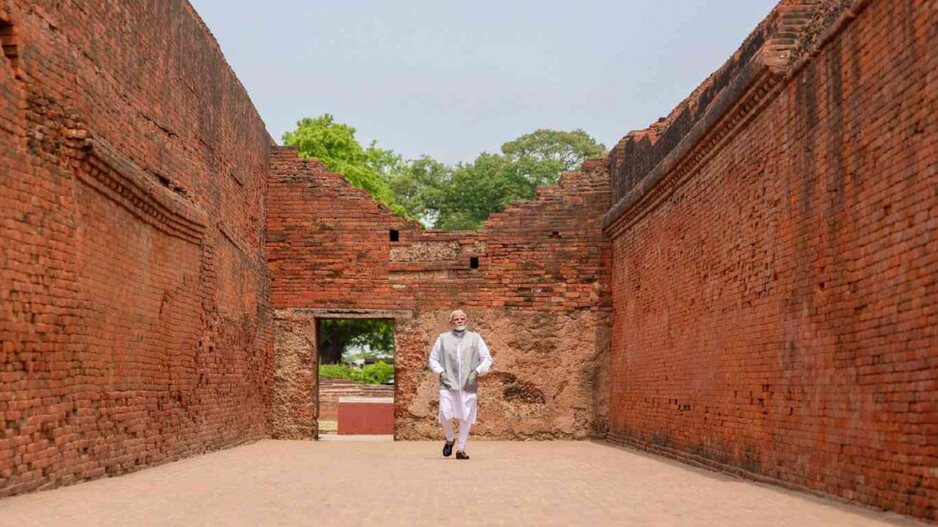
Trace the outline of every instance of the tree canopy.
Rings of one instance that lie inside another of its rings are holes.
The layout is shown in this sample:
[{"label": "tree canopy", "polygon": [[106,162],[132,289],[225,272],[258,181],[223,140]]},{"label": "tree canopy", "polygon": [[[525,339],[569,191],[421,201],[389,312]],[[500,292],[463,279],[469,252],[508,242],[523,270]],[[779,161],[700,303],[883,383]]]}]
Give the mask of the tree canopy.
[{"label": "tree canopy", "polygon": [[541,129],[502,144],[500,154],[482,153],[472,162],[449,166],[425,156],[415,160],[405,160],[391,150],[377,148],[374,140],[365,148],[354,138],[355,128],[335,121],[333,115],[325,114],[316,118],[305,118],[299,122],[295,131],[284,133],[284,144],[296,146],[301,156],[318,158],[331,170],[343,174],[352,185],[365,189],[376,199],[389,205],[397,213],[423,221],[426,225],[442,229],[479,229],[491,213],[503,211],[510,201],[533,198],[538,186],[555,184],[561,173],[574,170],[587,158],[605,155],[607,148],[582,130],[562,131]]},{"label": "tree canopy", "polygon": [[356,349],[362,358],[373,357],[382,358],[394,356],[394,324],[392,320],[376,319],[317,319],[317,348],[319,352],[320,362],[324,364],[332,364],[341,363],[343,359],[343,354],[351,349]]},{"label": "tree canopy", "polygon": [[353,186],[365,189],[377,200],[389,205],[394,206],[394,199],[388,183],[393,177],[402,161],[393,151],[377,148],[376,141],[372,141],[367,147],[363,147],[355,138],[356,128],[337,122],[331,114],[324,114],[315,118],[305,118],[299,121],[295,131],[284,133],[282,138],[285,145],[297,147],[300,157],[317,158],[330,170],[342,174]]}]

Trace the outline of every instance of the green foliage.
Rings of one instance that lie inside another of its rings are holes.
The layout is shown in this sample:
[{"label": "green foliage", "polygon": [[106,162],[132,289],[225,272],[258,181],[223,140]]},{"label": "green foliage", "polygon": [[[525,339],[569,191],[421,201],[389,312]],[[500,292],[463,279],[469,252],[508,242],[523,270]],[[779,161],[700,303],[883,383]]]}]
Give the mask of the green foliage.
[{"label": "green foliage", "polygon": [[490,213],[503,210],[511,201],[519,199],[529,199],[533,197],[536,186],[521,176],[511,161],[503,155],[482,153],[470,164],[458,164],[451,178],[443,188],[435,228],[459,230],[480,228]]},{"label": "green foliage", "polygon": [[491,213],[503,211],[510,201],[533,198],[538,186],[555,184],[560,174],[576,169],[585,159],[605,155],[606,148],[582,130],[562,131],[540,129],[503,144],[499,154],[482,153],[471,163],[461,163],[451,167],[425,156],[419,159],[405,161],[391,150],[379,149],[374,141],[364,149],[354,137],[355,128],[335,121],[332,115],[326,114],[313,119],[307,117],[298,122],[297,130],[283,134],[283,143],[298,147],[301,156],[318,158],[331,170],[343,174],[352,185],[365,189],[376,199],[389,205],[395,213],[411,218],[417,218],[434,228],[460,230],[480,228]]},{"label": "green foliage", "polygon": [[502,211],[513,200],[532,199],[538,186],[555,184],[561,173],[575,170],[585,159],[605,155],[606,148],[580,129],[569,132],[549,130],[538,130],[501,145],[502,154],[481,153],[472,164],[459,164],[447,178],[443,180],[434,201],[428,203],[428,207],[435,212],[434,228],[459,230],[480,228],[490,213]]},{"label": "green foliage", "polygon": [[355,138],[356,128],[335,121],[333,116],[328,113],[315,118],[304,118],[298,122],[296,131],[283,133],[283,144],[297,147],[300,157],[317,158],[331,171],[341,173],[353,186],[365,189],[376,199],[393,207],[393,197],[388,184],[402,162],[400,157],[390,150],[378,149],[374,140],[364,149]]},{"label": "green foliage", "polygon": [[585,159],[606,155],[606,147],[598,142],[581,129],[574,130],[569,132],[541,129],[503,144],[501,148],[503,155],[509,159],[518,175],[537,186],[554,184],[561,173],[576,170]]},{"label": "green foliage", "polygon": [[408,161],[400,166],[397,174],[390,182],[391,189],[398,204],[406,210],[409,216],[426,220],[430,225],[434,221],[443,201],[443,189],[451,177],[453,170],[449,167],[424,155],[420,159]]},{"label": "green foliage", "polygon": [[344,353],[351,348],[356,348],[360,349],[361,358],[393,356],[394,350],[394,324],[392,320],[376,319],[319,319],[317,327],[317,345],[321,363],[336,363],[340,362]]},{"label": "green foliage", "polygon": [[319,377],[339,377],[348,379],[365,384],[382,384],[388,381],[394,377],[394,367],[382,361],[373,364],[367,365],[363,368],[358,368],[352,367],[342,364],[323,364],[319,366]]},{"label": "green foliage", "polygon": [[360,381],[361,377],[361,370],[357,368],[351,367],[344,364],[319,364],[319,377],[333,377],[348,378],[353,380]]},{"label": "green foliage", "polygon": [[389,380],[394,377],[394,367],[380,360],[379,362],[367,365],[362,368],[362,382],[366,384],[381,384]]}]

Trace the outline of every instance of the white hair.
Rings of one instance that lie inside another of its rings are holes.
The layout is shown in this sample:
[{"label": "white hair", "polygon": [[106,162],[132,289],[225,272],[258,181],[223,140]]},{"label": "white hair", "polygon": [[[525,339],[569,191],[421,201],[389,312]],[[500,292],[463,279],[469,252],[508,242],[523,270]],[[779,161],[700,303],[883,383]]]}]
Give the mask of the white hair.
[{"label": "white hair", "polygon": [[451,321],[456,315],[462,315],[462,316],[467,318],[467,317],[466,313],[462,310],[461,309],[457,309],[457,310],[452,311],[449,316],[449,320]]}]

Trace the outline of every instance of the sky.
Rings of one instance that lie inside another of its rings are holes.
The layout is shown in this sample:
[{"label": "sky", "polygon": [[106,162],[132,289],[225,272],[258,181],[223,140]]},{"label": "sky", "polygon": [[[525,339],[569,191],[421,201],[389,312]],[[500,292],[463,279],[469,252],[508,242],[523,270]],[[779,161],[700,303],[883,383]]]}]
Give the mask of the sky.
[{"label": "sky", "polygon": [[263,5],[255,0],[189,0],[211,30],[276,141],[300,119],[328,113],[357,129],[356,138],[365,145],[372,140],[410,159],[427,155],[445,163],[470,162],[482,151],[497,152],[502,143],[541,128],[563,130],[582,129],[610,148],[631,130],[642,129],[669,112],[712,72],[721,66],[772,8],[776,0],[669,0],[664,2],[623,0],[534,1],[366,0],[272,0]]}]

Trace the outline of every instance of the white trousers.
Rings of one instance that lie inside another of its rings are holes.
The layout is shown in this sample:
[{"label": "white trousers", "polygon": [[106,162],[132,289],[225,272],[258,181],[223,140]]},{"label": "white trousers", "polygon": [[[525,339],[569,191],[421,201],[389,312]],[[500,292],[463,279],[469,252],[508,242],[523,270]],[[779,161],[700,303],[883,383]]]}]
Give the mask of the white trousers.
[{"label": "white trousers", "polygon": [[[472,423],[467,419],[459,419],[459,428],[458,439],[455,446],[457,451],[464,451],[466,447],[466,444]],[[454,439],[454,429],[452,420],[448,419],[441,420],[441,422],[446,440],[451,443]]]}]

